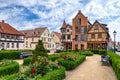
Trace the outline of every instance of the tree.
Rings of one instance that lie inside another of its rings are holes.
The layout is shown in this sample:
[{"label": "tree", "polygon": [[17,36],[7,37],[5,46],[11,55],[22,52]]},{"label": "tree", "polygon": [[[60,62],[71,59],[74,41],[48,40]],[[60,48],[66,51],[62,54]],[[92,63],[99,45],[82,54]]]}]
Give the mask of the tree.
[{"label": "tree", "polygon": [[35,50],[33,52],[34,57],[40,56],[47,57],[48,56],[47,51],[44,47],[43,44],[42,40],[39,40],[37,45],[36,46]]}]

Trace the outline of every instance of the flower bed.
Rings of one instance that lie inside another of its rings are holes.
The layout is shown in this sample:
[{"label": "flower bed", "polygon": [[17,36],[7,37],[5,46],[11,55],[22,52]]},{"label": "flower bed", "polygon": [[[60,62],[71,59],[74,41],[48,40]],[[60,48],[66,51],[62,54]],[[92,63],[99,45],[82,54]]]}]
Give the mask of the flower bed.
[{"label": "flower bed", "polygon": [[16,62],[9,60],[2,60],[4,61],[0,62],[0,76],[3,76],[11,74],[16,73],[19,71],[19,64]]},{"label": "flower bed", "polygon": [[58,63],[66,68],[66,70],[71,70],[75,68],[81,63],[85,60],[86,56],[85,55],[81,55],[77,54],[77,56],[75,52],[74,54],[69,55],[71,54],[64,56],[63,57],[63,58],[58,59]]},{"label": "flower bed", "polygon": [[107,52],[107,53],[110,57],[110,62],[115,72],[118,79],[119,80],[120,80],[120,56],[110,51]]}]

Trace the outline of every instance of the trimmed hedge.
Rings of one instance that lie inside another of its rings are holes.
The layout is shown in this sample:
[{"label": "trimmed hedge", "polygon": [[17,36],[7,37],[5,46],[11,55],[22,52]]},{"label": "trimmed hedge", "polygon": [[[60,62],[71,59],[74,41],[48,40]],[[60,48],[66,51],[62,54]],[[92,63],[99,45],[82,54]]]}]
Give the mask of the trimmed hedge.
[{"label": "trimmed hedge", "polygon": [[120,56],[119,55],[114,53],[110,51],[107,52],[107,53],[110,57],[110,62],[113,68],[118,79],[119,80],[120,80]]},{"label": "trimmed hedge", "polygon": [[18,59],[19,57],[19,55],[20,51],[16,51],[8,50],[9,51],[5,50],[6,51],[2,50],[4,51],[0,51],[0,60],[5,59]]},{"label": "trimmed hedge", "polygon": [[27,52],[32,50],[0,50],[0,60],[5,59],[19,59],[20,57],[20,53],[23,52]]},{"label": "trimmed hedge", "polygon": [[6,66],[1,66],[0,69],[0,76],[11,75],[9,74],[17,73],[19,70],[19,64],[18,63],[13,61],[12,63]]},{"label": "trimmed hedge", "polygon": [[78,56],[76,60],[72,61],[68,60],[64,60],[63,58],[58,59],[58,63],[62,65],[62,66],[66,68],[66,70],[71,70],[75,68],[86,59],[86,56],[85,55],[82,55]]},{"label": "trimmed hedge", "polygon": [[66,68],[62,67],[58,69],[47,73],[47,74],[40,79],[38,80],[63,80],[65,77],[65,69]]},{"label": "trimmed hedge", "polygon": [[16,77],[19,75],[15,73],[16,74],[8,75],[6,76],[1,78],[0,80],[16,80]]},{"label": "trimmed hedge", "polygon": [[105,50],[89,50],[95,54],[101,54],[99,55],[103,54],[106,54],[108,52]]},{"label": "trimmed hedge", "polygon": [[[64,67],[60,67],[60,68],[53,71],[47,73],[45,76],[41,77],[38,79],[37,80],[63,80],[65,77],[65,68]],[[16,80],[18,76],[18,74],[11,74],[13,75],[6,76],[1,78],[0,80]],[[26,80],[28,80],[30,79],[31,80],[35,80],[37,79],[31,78],[33,79],[30,78]],[[36,76],[37,76],[37,75],[36,74]]]},{"label": "trimmed hedge", "polygon": [[28,58],[24,58],[23,63],[23,65],[28,65],[32,63],[33,63],[33,58],[31,57],[26,57]]},{"label": "trimmed hedge", "polygon": [[89,51],[85,51],[81,53],[83,54],[81,55],[92,56],[93,56],[93,52]]}]

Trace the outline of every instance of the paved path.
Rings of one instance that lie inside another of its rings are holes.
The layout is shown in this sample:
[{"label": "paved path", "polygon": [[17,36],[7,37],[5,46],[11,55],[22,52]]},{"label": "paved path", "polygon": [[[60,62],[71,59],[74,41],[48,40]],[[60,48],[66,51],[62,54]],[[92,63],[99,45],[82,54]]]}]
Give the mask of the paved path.
[{"label": "paved path", "polygon": [[117,80],[114,72],[112,68],[110,67],[112,66],[103,66],[100,61],[101,58],[100,55],[96,55],[88,57],[86,59],[86,61],[85,61],[75,69],[71,71],[67,71],[66,74],[66,78],[63,80]]}]

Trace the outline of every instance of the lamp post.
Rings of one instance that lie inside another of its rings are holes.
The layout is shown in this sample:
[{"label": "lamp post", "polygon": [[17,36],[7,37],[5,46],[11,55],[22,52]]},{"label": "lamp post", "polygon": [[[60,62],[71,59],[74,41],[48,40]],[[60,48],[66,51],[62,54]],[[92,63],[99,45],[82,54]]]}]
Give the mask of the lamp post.
[{"label": "lamp post", "polygon": [[115,46],[116,42],[115,44],[116,41],[115,40],[117,31],[116,33],[115,29],[113,33],[114,37],[114,54],[115,52]]}]

